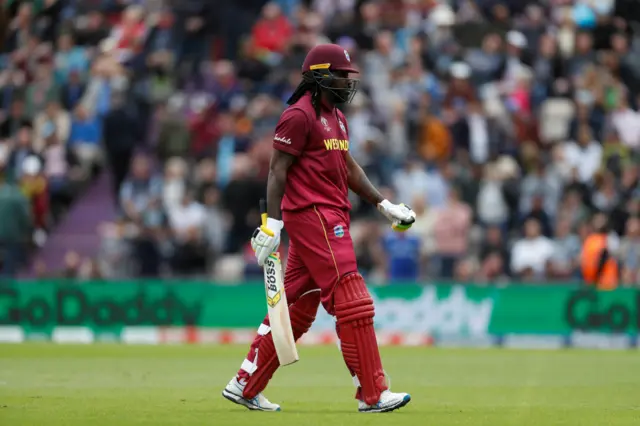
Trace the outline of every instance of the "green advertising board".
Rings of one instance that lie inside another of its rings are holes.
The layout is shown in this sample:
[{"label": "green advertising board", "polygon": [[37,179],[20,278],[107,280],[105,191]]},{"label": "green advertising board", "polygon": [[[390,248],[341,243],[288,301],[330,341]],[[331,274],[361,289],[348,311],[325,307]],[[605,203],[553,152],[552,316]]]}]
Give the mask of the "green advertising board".
[{"label": "green advertising board", "polygon": [[[370,288],[376,304],[376,328],[387,331],[458,335],[492,335],[515,334],[566,335],[574,331],[637,334],[640,327],[640,290],[622,289],[609,292],[597,292],[575,287],[514,285],[506,287],[491,287],[452,285],[392,285]],[[187,282],[142,281],[73,283],[50,281],[5,283],[0,285],[0,325],[17,325],[28,331],[46,332],[56,326],[83,326],[114,332],[126,326],[181,326],[190,325],[208,328],[256,328],[266,313],[264,289],[260,282],[234,286]],[[332,329],[333,321],[321,308],[315,329]]]}]

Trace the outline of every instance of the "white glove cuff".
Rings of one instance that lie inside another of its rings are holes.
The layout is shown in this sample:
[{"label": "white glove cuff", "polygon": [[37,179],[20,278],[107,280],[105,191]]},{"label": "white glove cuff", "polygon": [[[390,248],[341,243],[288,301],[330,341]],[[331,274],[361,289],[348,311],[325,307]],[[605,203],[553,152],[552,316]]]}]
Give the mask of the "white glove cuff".
[{"label": "white glove cuff", "polygon": [[385,199],[383,201],[378,204],[378,209],[383,212],[385,212],[389,210],[389,208],[393,206],[393,205],[389,200]]},{"label": "white glove cuff", "polygon": [[267,218],[266,227],[267,228],[272,231],[276,234],[280,233],[284,225],[282,220],[279,220],[271,218]]}]

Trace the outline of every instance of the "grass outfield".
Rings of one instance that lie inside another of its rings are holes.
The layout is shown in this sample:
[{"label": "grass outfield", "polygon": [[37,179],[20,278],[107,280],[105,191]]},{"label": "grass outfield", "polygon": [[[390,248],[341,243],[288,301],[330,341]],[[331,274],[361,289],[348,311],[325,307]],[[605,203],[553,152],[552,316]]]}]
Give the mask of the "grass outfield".
[{"label": "grass outfield", "polygon": [[639,352],[475,350],[408,348],[382,348],[382,355],[394,389],[411,393],[413,400],[407,407],[390,414],[357,414],[351,380],[335,347],[300,347],[301,362],[279,371],[265,394],[272,400],[281,404],[284,410],[279,413],[250,412],[223,399],[220,393],[241,362],[246,346],[128,346],[114,345],[66,346],[47,344],[0,345],[0,426],[212,425],[305,426],[324,425],[425,425],[442,426],[465,425],[595,426],[640,424],[640,356]]}]

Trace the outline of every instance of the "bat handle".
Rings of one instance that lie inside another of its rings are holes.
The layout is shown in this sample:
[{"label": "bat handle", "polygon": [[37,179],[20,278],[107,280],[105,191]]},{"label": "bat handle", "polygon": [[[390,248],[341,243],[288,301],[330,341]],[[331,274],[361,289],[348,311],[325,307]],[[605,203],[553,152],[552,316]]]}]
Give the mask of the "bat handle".
[{"label": "bat handle", "polygon": [[262,226],[266,226],[267,218],[268,217],[267,212],[267,206],[266,199],[262,198],[259,203],[260,210],[261,222]]}]

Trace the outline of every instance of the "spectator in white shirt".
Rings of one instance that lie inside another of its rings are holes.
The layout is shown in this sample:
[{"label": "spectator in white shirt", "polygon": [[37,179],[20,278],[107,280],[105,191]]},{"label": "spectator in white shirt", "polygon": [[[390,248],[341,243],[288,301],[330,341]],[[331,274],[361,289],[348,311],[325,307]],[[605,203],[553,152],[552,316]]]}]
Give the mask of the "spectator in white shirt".
[{"label": "spectator in white shirt", "polygon": [[503,182],[498,170],[495,169],[495,164],[491,163],[484,167],[484,177],[481,183],[477,198],[477,202],[476,207],[480,221],[483,225],[488,226],[493,225],[503,227],[507,222],[509,218],[509,207],[505,198],[503,190]]},{"label": "spectator in white shirt", "polygon": [[33,148],[39,153],[46,147],[46,140],[49,135],[49,128],[53,126],[57,140],[65,146],[70,136],[71,123],[70,114],[62,108],[57,101],[52,101],[47,104],[46,109],[36,116],[34,123],[34,133]]},{"label": "spectator in white shirt", "polygon": [[619,96],[618,107],[612,112],[611,119],[612,126],[614,127],[618,134],[622,143],[627,146],[635,150],[640,149],[640,112],[635,111],[629,107],[627,100],[625,96]]},{"label": "spectator in white shirt", "polygon": [[602,158],[602,147],[598,142],[594,140],[590,129],[586,124],[579,128],[578,133],[577,142],[566,142],[564,148],[564,158],[569,168],[577,168],[579,181],[585,183],[591,182],[595,174],[601,166]]},{"label": "spectator in white shirt", "polygon": [[517,241],[514,245],[511,252],[511,268],[513,275],[522,279],[539,279],[544,278],[547,266],[547,264],[553,256],[555,247],[551,240],[541,235],[541,227],[537,220],[532,218],[526,221],[524,227],[525,237]]},{"label": "spectator in white shirt", "polygon": [[200,239],[201,238],[206,216],[206,211],[203,205],[194,200],[190,191],[186,191],[180,204],[169,210],[169,219],[170,225],[176,239],[181,242],[186,242]]},{"label": "spectator in white shirt", "polygon": [[169,222],[176,244],[175,254],[172,260],[174,270],[179,273],[183,274],[204,273],[207,265],[207,248],[206,241],[204,237],[204,228],[207,215],[205,207],[194,200],[193,195],[190,191],[186,191],[181,204],[170,211],[169,212]]},{"label": "spectator in white shirt", "polygon": [[421,162],[414,159],[410,159],[405,163],[405,167],[396,171],[392,177],[393,187],[399,199],[413,200],[417,197],[421,197],[426,201],[430,178]]},{"label": "spectator in white shirt", "polygon": [[165,209],[170,212],[177,208],[180,208],[186,189],[186,177],[188,169],[188,166],[185,160],[179,157],[172,157],[167,162],[165,166],[162,198]]}]

